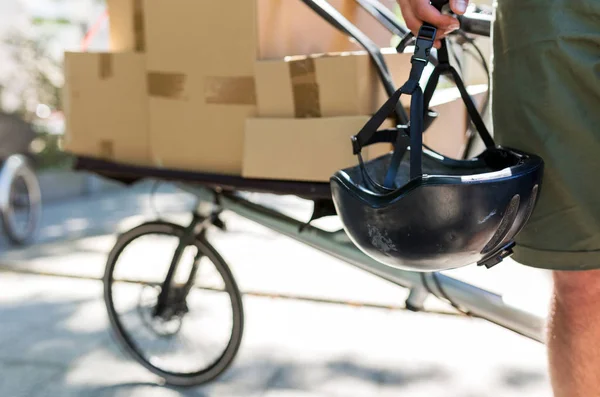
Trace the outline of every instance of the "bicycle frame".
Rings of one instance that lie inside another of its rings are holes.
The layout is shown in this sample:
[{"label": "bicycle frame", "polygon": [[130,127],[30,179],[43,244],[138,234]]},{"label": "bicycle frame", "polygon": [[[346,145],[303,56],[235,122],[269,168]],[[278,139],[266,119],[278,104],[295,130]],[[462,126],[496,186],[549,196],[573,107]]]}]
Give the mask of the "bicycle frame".
[{"label": "bicycle frame", "polygon": [[[184,235],[180,240],[176,248],[165,280],[162,284],[160,293],[158,297],[157,303],[154,314],[160,316],[167,306],[169,299],[169,294],[171,290],[172,282],[175,275],[182,255],[186,247],[190,245],[194,242],[196,235],[195,231],[202,218],[196,213],[194,213],[192,221],[189,226],[186,227]],[[198,255],[195,259],[185,288],[189,292],[188,284],[191,285],[191,281],[196,273],[197,265],[199,261]]]},{"label": "bicycle frame", "polygon": [[196,195],[203,204],[217,202],[218,210],[228,210],[281,234],[285,235],[335,257],[372,274],[410,290],[406,305],[409,310],[424,311],[423,303],[430,293],[440,299],[448,298],[454,303],[465,309],[472,315],[486,320],[539,342],[544,342],[543,332],[545,319],[505,303],[501,296],[439,273],[420,273],[407,271],[387,266],[372,259],[360,251],[349,239],[344,230],[329,232],[303,223],[267,207],[252,202],[233,192],[218,192],[199,186],[180,184],[179,187],[183,190]]},{"label": "bicycle frame", "polygon": [[[180,239],[176,248],[164,282],[162,283],[156,306],[154,311],[154,315],[161,316],[168,306],[170,299],[170,295],[173,282],[173,278],[176,274],[184,249],[193,244],[197,237],[204,238],[208,226],[218,221],[219,212],[215,212],[206,217],[201,216],[198,211],[194,211],[191,222],[185,229],[183,237]],[[183,288],[183,293],[177,298],[185,300],[192,288],[202,256],[202,252],[198,251],[195,257],[188,277],[186,283]]]}]

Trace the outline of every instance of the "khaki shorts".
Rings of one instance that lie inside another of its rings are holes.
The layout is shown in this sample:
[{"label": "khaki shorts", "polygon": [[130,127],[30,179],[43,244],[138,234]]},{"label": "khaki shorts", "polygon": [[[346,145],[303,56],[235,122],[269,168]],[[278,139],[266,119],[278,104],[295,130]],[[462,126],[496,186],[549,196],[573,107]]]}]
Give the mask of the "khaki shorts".
[{"label": "khaki shorts", "polygon": [[497,0],[496,19],[493,30],[492,107],[494,134],[499,144],[538,154],[545,160],[545,169],[539,202],[527,226],[518,236],[514,259],[523,265],[558,270],[578,270],[600,268],[600,0]]}]

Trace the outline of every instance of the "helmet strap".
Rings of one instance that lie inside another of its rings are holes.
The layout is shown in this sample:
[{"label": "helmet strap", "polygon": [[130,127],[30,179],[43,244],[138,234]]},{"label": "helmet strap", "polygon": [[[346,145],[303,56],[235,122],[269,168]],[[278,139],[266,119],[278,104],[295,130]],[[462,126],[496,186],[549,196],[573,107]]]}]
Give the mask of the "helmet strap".
[{"label": "helmet strap", "polygon": [[[424,97],[419,83],[425,68],[427,64],[431,49],[436,35],[437,29],[426,22],[420,29],[417,36],[414,53],[411,59],[412,66],[407,82],[400,88],[400,92],[411,96],[411,105],[409,126],[410,144],[410,179],[422,177],[422,150],[425,112],[424,111]],[[394,151],[384,182],[384,187],[390,189],[394,188],[396,177],[405,151],[399,144],[398,140],[394,147]]]},{"label": "helmet strap", "polygon": [[[359,155],[363,146],[382,141],[376,138],[379,128],[397,107],[402,94],[411,95],[411,115],[409,125],[403,126],[397,126],[394,144],[394,151],[383,186],[375,184],[384,190],[393,190],[396,176],[401,162],[407,148],[407,143],[410,143],[410,179],[421,177],[422,173],[422,136],[424,128],[424,118],[425,113],[423,109],[424,97],[419,83],[424,70],[428,62],[428,58],[434,41],[437,30],[432,24],[424,23],[417,36],[415,49],[411,61],[412,66],[408,79],[405,84],[392,95],[363,127],[359,133],[352,137],[353,150],[355,155]],[[364,168],[362,160],[360,168]],[[372,179],[368,178],[369,182],[373,183]],[[390,138],[389,132],[385,137]]]},{"label": "helmet strap", "polygon": [[[426,86],[424,96],[424,109],[428,109],[429,105],[439,81],[440,75],[450,75],[457,87],[464,103],[467,109],[467,111],[481,138],[487,148],[492,148],[496,146],[494,141],[480,115],[459,74],[451,64],[450,65],[446,40],[444,39],[442,42],[441,48],[437,51],[439,63],[435,68],[430,77]],[[411,111],[411,121],[413,117]]]}]

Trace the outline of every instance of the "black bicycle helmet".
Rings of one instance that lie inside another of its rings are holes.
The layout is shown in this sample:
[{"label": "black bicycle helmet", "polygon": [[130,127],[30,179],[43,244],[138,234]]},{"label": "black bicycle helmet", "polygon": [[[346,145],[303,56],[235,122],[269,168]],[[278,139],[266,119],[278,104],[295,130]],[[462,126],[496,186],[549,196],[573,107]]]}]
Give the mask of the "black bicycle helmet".
[{"label": "black bicycle helmet", "polygon": [[[426,64],[437,31],[432,25],[424,24],[418,35],[409,79],[378,111],[352,139],[354,154],[358,155],[359,165],[336,172],[330,180],[335,208],[349,237],[365,254],[386,265],[413,271],[438,271],[461,267],[475,263],[491,267],[513,252],[514,238],[522,229],[533,211],[539,196],[543,173],[543,160],[535,155],[496,145],[479,114],[458,73],[449,63],[445,38],[438,53],[438,63],[430,77],[424,93],[418,84]],[[468,160],[455,160],[423,147],[422,137],[424,116],[441,74],[450,75],[458,88],[469,115],[487,148],[479,156]],[[391,130],[378,130],[395,108],[402,94],[411,95],[410,123]],[[379,142],[394,142],[393,152],[368,162],[362,161],[361,148]],[[405,152],[410,152],[409,161],[403,161]]]}]

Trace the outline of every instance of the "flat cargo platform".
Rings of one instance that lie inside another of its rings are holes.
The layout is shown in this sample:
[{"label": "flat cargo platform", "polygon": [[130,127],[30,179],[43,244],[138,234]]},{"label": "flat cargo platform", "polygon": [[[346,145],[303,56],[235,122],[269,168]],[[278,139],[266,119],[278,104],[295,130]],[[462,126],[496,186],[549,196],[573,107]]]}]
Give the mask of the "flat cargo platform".
[{"label": "flat cargo platform", "polygon": [[330,185],[326,182],[310,182],[286,180],[254,179],[231,175],[193,172],[181,170],[147,167],[114,162],[90,157],[79,156],[75,158],[74,170],[91,172],[106,178],[126,184],[132,184],[145,179],[155,179],[182,183],[202,185],[206,187],[228,191],[240,191],[275,194],[280,195],[292,195],[307,199],[331,199]]}]

